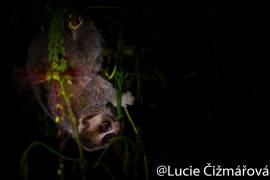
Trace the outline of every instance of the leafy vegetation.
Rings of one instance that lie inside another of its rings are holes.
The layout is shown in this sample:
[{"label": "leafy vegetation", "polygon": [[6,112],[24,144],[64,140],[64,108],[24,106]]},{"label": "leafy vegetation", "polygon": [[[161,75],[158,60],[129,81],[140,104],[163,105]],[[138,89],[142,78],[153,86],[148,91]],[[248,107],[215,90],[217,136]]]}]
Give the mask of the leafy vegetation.
[{"label": "leafy vegetation", "polygon": [[[136,105],[123,110],[118,104],[117,113],[124,120],[125,128],[123,137],[116,137],[104,151],[91,153],[85,152],[83,157],[75,142],[67,135],[58,133],[54,125],[38,105],[30,89],[22,93],[7,88],[11,80],[3,80],[4,87],[1,91],[2,102],[7,104],[6,108],[15,108],[19,110],[8,118],[19,125],[14,134],[19,137],[18,154],[14,155],[17,163],[21,159],[20,177],[26,179],[80,179],[84,177],[91,179],[101,178],[118,179],[148,179],[156,178],[156,168],[160,165],[169,165],[174,168],[203,167],[209,162],[234,167],[240,164],[251,165],[253,160],[258,164],[267,162],[268,149],[265,144],[268,130],[265,125],[270,116],[266,113],[269,107],[269,99],[267,85],[267,66],[264,65],[265,51],[260,39],[263,39],[264,32],[248,30],[249,24],[261,27],[263,19],[258,22],[249,17],[253,17],[246,12],[246,18],[242,20],[237,10],[244,13],[239,5],[231,12],[227,6],[195,4],[181,4],[170,2],[158,2],[151,4],[147,1],[143,3],[114,6],[93,6],[87,1],[82,1],[87,12],[96,21],[96,25],[103,36],[104,44],[103,52],[105,73],[113,79],[118,93],[118,103],[123,92],[130,91],[136,96]],[[10,49],[21,49],[19,58],[10,53],[11,58],[15,60],[6,67],[15,65],[22,67],[26,60],[26,53],[32,36],[39,31],[51,28],[51,24],[56,24],[57,30],[51,34],[50,56],[54,63],[52,72],[48,74],[47,79],[70,80],[70,76],[60,77],[56,72],[64,72],[67,66],[66,62],[58,55],[65,53],[62,43],[60,31],[64,23],[61,15],[63,4],[69,5],[69,1],[16,1],[11,18],[14,32],[13,38],[19,43]],[[12,76],[3,70],[3,75]]]}]

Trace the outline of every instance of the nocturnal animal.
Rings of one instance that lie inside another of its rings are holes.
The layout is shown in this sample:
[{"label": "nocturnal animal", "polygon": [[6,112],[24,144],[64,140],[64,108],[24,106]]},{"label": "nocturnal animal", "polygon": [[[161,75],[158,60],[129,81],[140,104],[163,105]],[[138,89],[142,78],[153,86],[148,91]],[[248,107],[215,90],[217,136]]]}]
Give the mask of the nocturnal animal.
[{"label": "nocturnal animal", "polygon": [[[111,139],[121,130],[120,125],[112,108],[117,106],[117,102],[116,91],[112,84],[100,75],[102,68],[102,45],[101,36],[98,32],[91,19],[87,16],[83,17],[78,25],[74,27],[69,23],[68,28],[63,31],[63,36],[66,53],[63,57],[68,63],[70,68],[77,69],[77,76],[73,77],[72,85],[65,81],[64,86],[67,94],[73,94],[73,98],[72,109],[77,121],[79,138],[84,149],[88,151],[93,151],[105,148]],[[49,42],[48,33],[44,32],[35,36],[28,51],[27,69],[32,72],[40,69],[51,70],[48,61],[49,53],[48,46]],[[60,104],[66,104],[62,96],[57,96],[55,92],[57,85],[51,81],[45,81],[41,83],[34,83],[36,77],[33,75],[29,75],[31,80],[34,93],[40,104],[47,114],[54,120],[57,116],[57,109],[56,107],[55,98],[59,98]],[[74,131],[72,122],[69,118],[65,118],[65,120],[60,120],[58,123],[62,129],[74,137],[75,132]],[[121,96],[121,106],[126,107],[133,104],[134,98],[129,91]]]}]

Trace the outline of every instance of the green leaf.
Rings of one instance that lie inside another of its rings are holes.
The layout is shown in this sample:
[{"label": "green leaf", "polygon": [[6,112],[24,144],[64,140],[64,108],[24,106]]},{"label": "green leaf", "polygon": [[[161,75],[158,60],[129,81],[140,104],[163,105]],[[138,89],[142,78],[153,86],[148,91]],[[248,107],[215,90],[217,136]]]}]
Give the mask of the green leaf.
[{"label": "green leaf", "polygon": [[166,91],[167,84],[168,80],[166,76],[164,74],[157,70],[154,71],[154,72],[156,76],[160,79],[161,83],[165,90]]},{"label": "green leaf", "polygon": [[198,68],[186,77],[190,78],[189,79],[189,80],[193,79],[198,72]]},{"label": "green leaf", "polygon": [[103,52],[103,55],[111,58],[115,58],[116,52],[112,47],[108,46],[104,46],[103,49],[102,54]]},{"label": "green leaf", "polygon": [[131,46],[124,46],[124,51],[126,55],[131,56],[132,56],[132,55],[134,52],[134,48]]}]

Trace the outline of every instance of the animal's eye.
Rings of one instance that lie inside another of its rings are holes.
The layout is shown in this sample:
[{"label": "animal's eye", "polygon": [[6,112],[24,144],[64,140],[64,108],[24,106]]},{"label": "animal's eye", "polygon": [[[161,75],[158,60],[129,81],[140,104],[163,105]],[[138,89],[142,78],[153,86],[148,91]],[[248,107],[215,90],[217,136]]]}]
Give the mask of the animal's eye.
[{"label": "animal's eye", "polygon": [[105,140],[106,142],[111,141],[114,136],[113,134],[108,134],[105,136]]},{"label": "animal's eye", "polygon": [[109,123],[108,122],[104,122],[102,125],[102,130],[106,132],[111,130],[111,127]]}]

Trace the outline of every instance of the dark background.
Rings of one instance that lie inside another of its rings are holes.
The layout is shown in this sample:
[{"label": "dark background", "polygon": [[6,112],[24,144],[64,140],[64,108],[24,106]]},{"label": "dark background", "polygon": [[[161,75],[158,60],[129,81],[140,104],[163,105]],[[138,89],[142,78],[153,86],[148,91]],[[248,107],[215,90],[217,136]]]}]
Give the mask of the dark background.
[{"label": "dark background", "polygon": [[[123,20],[125,45],[131,46],[135,36],[141,47],[155,47],[159,50],[144,56],[141,61],[141,71],[149,80],[155,69],[167,76],[167,83],[166,92],[162,85],[154,81],[143,80],[141,91],[143,102],[136,101],[134,106],[128,108],[134,123],[142,128],[142,138],[147,144],[144,151],[149,161],[148,168],[150,179],[156,178],[156,168],[160,165],[169,165],[174,168],[187,167],[203,167],[209,163],[235,168],[239,165],[246,165],[250,167],[264,168],[269,162],[269,69],[267,65],[269,60],[268,21],[268,11],[265,4],[246,3],[242,4],[218,3],[214,4],[206,3],[180,3],[176,1],[157,1],[152,4],[149,0],[135,3],[125,4],[118,3],[98,4],[125,7],[136,7],[166,13],[160,14],[144,12],[143,17],[139,15],[131,15]],[[30,89],[20,92],[15,89],[13,77],[14,66],[24,68],[28,49],[33,36],[41,31],[38,19],[33,16],[32,11],[36,14],[43,11],[47,1],[35,1],[40,7],[32,7],[31,1],[25,1],[25,12],[19,15],[20,19],[11,23],[9,19],[18,14],[18,8],[10,1],[2,16],[3,20],[1,29],[3,38],[1,76],[1,100],[2,140],[2,155],[8,160],[3,162],[10,176],[20,177],[19,161],[24,151],[32,141],[37,140],[45,143],[57,150],[60,139],[57,139],[53,123],[45,115]],[[43,179],[56,177],[56,169],[58,161],[58,157],[42,147],[36,147],[28,154],[30,179]],[[109,32],[105,31],[126,11],[117,9],[91,9],[87,11],[96,22],[96,26],[100,30],[107,45],[116,46],[119,30],[119,24],[115,26]],[[113,171],[113,167],[121,167],[118,161],[111,160],[108,154],[104,160]],[[71,142],[67,154],[76,157],[76,145]],[[100,153],[85,153],[92,165]],[[99,167],[92,176],[107,177],[106,171]],[[134,139],[134,132],[126,120],[126,135]],[[145,179],[143,166],[138,165],[138,177]],[[137,97],[136,79],[129,90]],[[135,61],[130,58],[127,66],[134,66]],[[48,27],[49,23],[45,23],[44,28]],[[89,2],[87,6],[96,5]],[[194,77],[191,74],[198,70]],[[14,26],[17,22],[21,26]],[[134,177],[129,174],[128,179]],[[138,23],[141,17],[142,23]],[[116,177],[122,176],[116,173]]]}]

